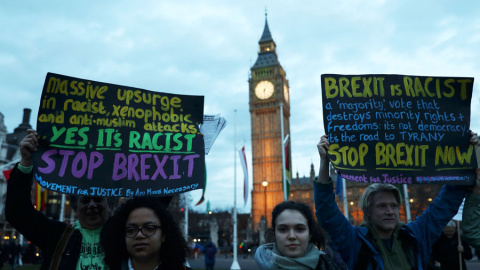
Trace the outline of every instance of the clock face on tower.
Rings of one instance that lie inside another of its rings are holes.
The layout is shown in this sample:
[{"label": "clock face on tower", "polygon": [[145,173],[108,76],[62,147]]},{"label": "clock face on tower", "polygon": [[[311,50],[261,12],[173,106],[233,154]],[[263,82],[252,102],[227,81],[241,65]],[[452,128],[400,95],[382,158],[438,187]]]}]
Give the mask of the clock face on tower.
[{"label": "clock face on tower", "polygon": [[274,88],[273,84],[269,81],[260,81],[255,88],[255,92],[256,96],[260,99],[266,99],[270,98],[273,94],[274,90]]},{"label": "clock face on tower", "polygon": [[286,84],[284,84],[284,97],[287,102],[289,102],[288,88]]}]

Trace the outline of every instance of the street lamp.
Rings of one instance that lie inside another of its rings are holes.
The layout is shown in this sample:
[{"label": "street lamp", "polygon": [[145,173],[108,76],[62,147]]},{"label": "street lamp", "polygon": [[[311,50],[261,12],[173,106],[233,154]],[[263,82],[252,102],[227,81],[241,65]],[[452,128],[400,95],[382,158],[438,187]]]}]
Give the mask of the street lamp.
[{"label": "street lamp", "polygon": [[264,185],[264,189],[265,205],[265,220],[267,223],[268,225],[267,218],[267,203],[266,190],[268,183],[266,180],[266,178],[262,183],[263,187]]}]

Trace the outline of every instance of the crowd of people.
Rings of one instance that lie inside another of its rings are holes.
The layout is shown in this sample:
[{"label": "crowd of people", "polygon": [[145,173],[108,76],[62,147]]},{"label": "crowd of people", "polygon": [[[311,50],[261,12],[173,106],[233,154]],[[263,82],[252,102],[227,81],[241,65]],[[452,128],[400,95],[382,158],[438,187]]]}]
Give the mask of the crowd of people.
[{"label": "crowd of people", "polygon": [[[376,183],[368,186],[361,197],[360,207],[364,215],[364,223],[360,226],[353,226],[338,209],[329,172],[329,161],[327,153],[330,145],[326,134],[317,145],[320,158],[320,169],[318,177],[314,182],[315,213],[318,223],[314,220],[313,211],[306,204],[287,200],[274,207],[269,231],[273,236],[273,241],[259,247],[255,253],[255,260],[259,268],[264,270],[285,269],[373,269],[455,269],[466,268],[459,258],[468,259],[472,257],[470,245],[480,251],[480,169],[476,169],[477,185],[471,189],[465,187],[449,185],[444,186],[437,197],[420,216],[405,224],[399,221],[399,209],[402,200],[399,190],[393,185]],[[42,251],[41,269],[134,270],[191,269],[185,265],[189,247],[178,225],[167,210],[169,200],[150,197],[136,197],[128,200],[111,215],[111,203],[106,197],[81,196],[73,200],[78,219],[73,225],[48,219],[40,212],[35,210],[31,198],[33,175],[32,155],[38,148],[37,132],[28,129],[27,135],[20,144],[21,162],[12,170],[8,184],[5,215],[10,224]],[[202,246],[206,269],[214,269],[217,247],[210,242]],[[451,221],[465,197],[463,228],[464,241],[456,234],[457,224]],[[479,138],[472,132],[470,143],[477,147]],[[2,257],[8,250],[2,245]]]},{"label": "crowd of people", "polygon": [[11,265],[14,270],[18,264],[20,257],[22,253],[22,248],[20,244],[15,241],[2,241],[1,245],[0,246],[0,268],[3,268],[4,264],[7,263]]}]

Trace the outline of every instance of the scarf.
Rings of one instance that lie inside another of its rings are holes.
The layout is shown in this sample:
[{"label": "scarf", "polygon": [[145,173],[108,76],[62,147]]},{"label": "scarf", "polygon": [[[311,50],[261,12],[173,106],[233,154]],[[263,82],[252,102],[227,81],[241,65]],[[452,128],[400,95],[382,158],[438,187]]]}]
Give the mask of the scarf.
[{"label": "scarf", "polygon": [[319,261],[319,257],[323,252],[317,249],[317,247],[310,242],[308,246],[304,256],[297,258],[293,258],[282,256],[279,251],[275,243],[269,243],[259,247],[256,251],[255,256],[255,260],[257,264],[261,270],[302,270],[300,269],[312,270],[316,268]]},{"label": "scarf", "polygon": [[384,265],[384,269],[399,270],[410,270],[411,268],[405,251],[403,248],[401,240],[399,237],[399,233],[400,229],[404,224],[401,222],[399,222],[396,227],[392,236],[391,241],[391,249],[387,248],[384,240],[379,237],[375,229],[367,223],[366,225],[369,231],[372,235],[375,242],[377,248],[381,255]]}]

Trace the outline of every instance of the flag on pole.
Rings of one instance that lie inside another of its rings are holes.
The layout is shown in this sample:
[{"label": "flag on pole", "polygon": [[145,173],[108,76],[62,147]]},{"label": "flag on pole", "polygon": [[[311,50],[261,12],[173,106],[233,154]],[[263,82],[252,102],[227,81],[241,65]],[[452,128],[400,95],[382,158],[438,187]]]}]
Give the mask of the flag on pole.
[{"label": "flag on pole", "polygon": [[46,207],[47,195],[47,190],[43,188],[36,182],[34,183],[35,187],[34,200],[34,205],[37,211],[44,211]]},{"label": "flag on pole", "polygon": [[335,191],[336,195],[338,196],[340,200],[343,200],[343,182],[342,178],[340,174],[337,174],[336,186]]},{"label": "flag on pole", "polygon": [[290,145],[289,141],[284,145],[285,159],[285,165],[284,163],[285,169],[285,175],[286,179],[285,184],[286,182],[287,199],[289,195],[291,181],[290,160]]},{"label": "flag on pole", "polygon": [[47,189],[43,188],[42,189],[42,198],[41,207],[42,211],[46,210],[47,197],[48,193]]},{"label": "flag on pole", "polygon": [[3,174],[8,184],[8,181],[10,174],[11,173],[13,169],[8,169],[10,170],[5,170],[4,169]]},{"label": "flag on pole", "polygon": [[460,206],[458,210],[456,215],[451,219],[457,221],[462,221],[463,211],[465,200],[465,198],[464,198],[461,205]]},{"label": "flag on pole", "polygon": [[203,189],[203,191],[202,195],[200,199],[195,205],[196,206],[197,206],[203,203],[205,199],[204,197],[205,191],[205,189]]},{"label": "flag on pole", "polygon": [[245,152],[245,146],[244,146],[238,150],[238,152],[240,159],[240,163],[241,163],[244,174],[244,205],[246,205],[248,199],[249,187],[248,177],[247,164]]}]

